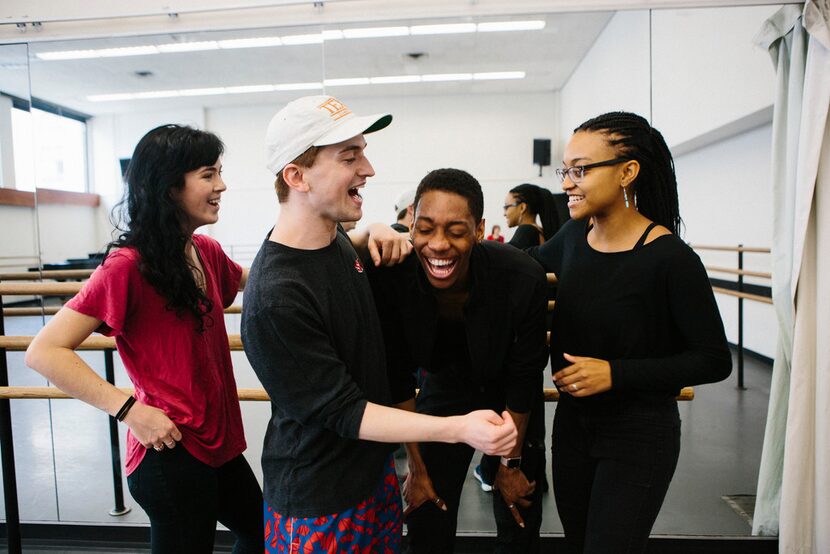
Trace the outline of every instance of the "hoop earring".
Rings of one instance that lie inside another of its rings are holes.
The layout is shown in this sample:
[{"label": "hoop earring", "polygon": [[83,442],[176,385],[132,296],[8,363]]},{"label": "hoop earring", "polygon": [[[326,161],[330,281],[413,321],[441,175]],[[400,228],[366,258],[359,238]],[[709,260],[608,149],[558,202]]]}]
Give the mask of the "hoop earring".
[{"label": "hoop earring", "polygon": [[622,187],[623,189],[623,191],[625,206],[628,209],[630,207],[628,198],[627,196],[626,187]]},{"label": "hoop earring", "polygon": [[638,204],[637,193],[635,189],[634,196],[634,204],[635,210],[638,210]]}]

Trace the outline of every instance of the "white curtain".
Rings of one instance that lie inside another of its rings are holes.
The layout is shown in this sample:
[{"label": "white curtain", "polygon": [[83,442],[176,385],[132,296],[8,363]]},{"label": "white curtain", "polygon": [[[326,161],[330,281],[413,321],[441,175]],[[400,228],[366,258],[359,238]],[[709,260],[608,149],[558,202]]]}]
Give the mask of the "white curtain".
[{"label": "white curtain", "polygon": [[777,70],[778,83],[773,122],[773,297],[781,330],[774,368],[765,439],[759,478],[753,533],[778,534],[781,553],[830,553],[830,271],[830,126],[827,121],[830,98],[830,5],[826,0],[821,4],[810,0],[804,7],[786,6],[767,21],[758,42],[769,49]]}]

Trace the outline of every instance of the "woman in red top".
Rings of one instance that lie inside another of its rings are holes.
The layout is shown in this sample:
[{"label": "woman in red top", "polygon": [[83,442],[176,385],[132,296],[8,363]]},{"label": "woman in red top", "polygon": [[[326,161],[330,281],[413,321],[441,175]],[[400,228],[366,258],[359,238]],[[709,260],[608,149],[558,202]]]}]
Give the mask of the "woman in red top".
[{"label": "woman in red top", "polygon": [[[227,526],[237,538],[233,552],[263,552],[262,497],[260,487],[242,454],[246,445],[225,327],[223,308],[230,305],[247,280],[247,271],[228,258],[214,239],[193,233],[198,227],[218,221],[220,196],[226,188],[221,175],[222,142],[215,135],[187,127],[167,125],[152,130],[138,142],[128,169],[124,225],[117,240],[109,244],[105,259],[83,288],[35,337],[26,355],[26,363],[64,391],[112,415],[128,425],[126,470],[130,492],[150,518],[152,552],[212,552],[217,520]],[[115,337],[118,351],[136,391],[131,397],[99,377],[74,351],[93,331]]]}]

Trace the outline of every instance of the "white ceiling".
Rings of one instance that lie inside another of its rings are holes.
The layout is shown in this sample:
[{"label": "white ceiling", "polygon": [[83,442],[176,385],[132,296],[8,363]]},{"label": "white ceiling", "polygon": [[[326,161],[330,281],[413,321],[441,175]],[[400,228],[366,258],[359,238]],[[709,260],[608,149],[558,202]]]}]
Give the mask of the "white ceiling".
[{"label": "white ceiling", "polygon": [[[336,29],[399,25],[541,19],[546,22],[544,30],[336,40],[318,44],[253,48],[45,62],[36,56],[42,52],[211,40],[317,33],[335,26],[276,27],[230,31],[163,34],[140,37],[105,38],[54,42],[38,42],[27,45],[32,96],[91,115],[119,112],[262,103],[281,103],[302,94],[297,92],[240,94],[106,102],[90,102],[86,96],[98,94],[322,81],[333,78],[511,71],[525,71],[527,77],[521,80],[399,84],[329,87],[326,92],[343,96],[410,95],[492,92],[529,92],[554,91],[562,86],[614,13],[594,12],[470,18],[412,19],[362,24],[337,25]],[[25,72],[26,51],[21,45],[0,46],[0,89],[24,97],[26,81],[18,75]],[[151,72],[149,77],[139,77],[136,72]],[[425,54],[416,60],[410,53]]]}]

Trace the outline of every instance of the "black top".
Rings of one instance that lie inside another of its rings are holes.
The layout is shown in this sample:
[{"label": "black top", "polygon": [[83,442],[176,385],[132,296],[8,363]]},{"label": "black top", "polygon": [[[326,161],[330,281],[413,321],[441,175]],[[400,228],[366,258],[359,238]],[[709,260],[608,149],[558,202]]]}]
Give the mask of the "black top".
[{"label": "black top", "polygon": [[723,380],[731,373],[731,356],[711,286],[699,257],[675,235],[664,235],[644,245],[645,235],[633,250],[613,253],[596,252],[587,242],[587,222],[571,220],[544,245],[530,249],[529,253],[558,277],[558,292],[552,318],[551,365],[554,373],[568,364],[561,353],[598,358],[611,362],[612,389],[605,393],[580,399],[562,393],[560,403],[598,411],[648,413],[673,405],[676,413],[675,397],[682,387]]},{"label": "black top", "polygon": [[275,511],[286,516],[311,517],[339,512],[369,497],[379,481],[393,446],[357,439],[367,401],[389,406],[390,400],[382,338],[373,299],[363,267],[346,235],[340,229],[333,243],[319,250],[298,250],[266,240],[254,260],[246,287],[241,330],[245,353],[271,399],[272,414],[265,438],[262,459],[265,499]]},{"label": "black top", "polygon": [[534,246],[539,246],[543,239],[543,235],[539,228],[534,225],[528,224],[521,224],[516,229],[511,239],[508,243],[509,244],[521,250],[524,250]]},{"label": "black top", "polygon": [[[463,322],[455,322],[438,317],[435,297],[415,254],[400,265],[371,272],[370,277],[386,342],[386,353],[395,403],[414,397],[416,384],[413,374],[418,367],[442,379],[464,384],[460,393],[479,407],[487,407],[500,412],[506,406],[515,412],[526,413],[542,398],[542,381],[547,356],[545,342],[545,277],[541,267],[522,252],[493,240],[474,244],[470,262],[471,278],[470,294],[463,308]],[[436,380],[428,377],[424,389]]]}]

